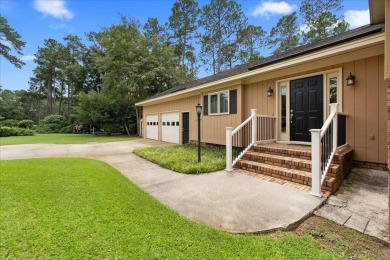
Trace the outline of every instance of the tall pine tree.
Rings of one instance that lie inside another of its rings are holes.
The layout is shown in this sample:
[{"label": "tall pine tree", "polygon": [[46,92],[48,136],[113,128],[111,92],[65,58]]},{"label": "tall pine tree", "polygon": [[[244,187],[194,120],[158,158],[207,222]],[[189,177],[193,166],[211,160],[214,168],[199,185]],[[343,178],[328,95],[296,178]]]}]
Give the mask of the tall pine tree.
[{"label": "tall pine tree", "polygon": [[276,25],[271,29],[270,34],[267,39],[267,44],[270,49],[274,49],[273,54],[277,54],[288,50],[298,46],[300,38],[300,29],[298,25],[296,12],[286,15],[279,19]]},{"label": "tall pine tree", "polygon": [[304,24],[307,29],[303,33],[303,43],[307,43],[316,42],[331,36],[336,35],[347,30],[349,25],[345,20],[343,16],[338,16],[334,13],[343,9],[343,5],[342,4],[342,0],[303,0],[300,7],[300,12],[303,19]]},{"label": "tall pine tree", "polygon": [[200,11],[199,7],[197,2],[193,0],[180,0],[175,2],[171,10],[172,14],[169,18],[169,27],[172,32],[172,38],[176,47],[175,53],[178,57],[180,62],[181,68],[192,73],[195,77],[196,71],[196,57],[194,53],[195,49],[193,45],[193,41],[196,32],[198,28],[198,18]]},{"label": "tall pine tree", "polygon": [[201,35],[201,58],[204,64],[207,64],[212,70],[214,74],[219,72],[226,68],[231,68],[238,59],[236,57],[237,53],[236,51],[240,33],[247,25],[247,19],[241,9],[241,7],[235,0],[211,0],[210,4],[203,6],[201,16],[199,23],[205,32]]}]

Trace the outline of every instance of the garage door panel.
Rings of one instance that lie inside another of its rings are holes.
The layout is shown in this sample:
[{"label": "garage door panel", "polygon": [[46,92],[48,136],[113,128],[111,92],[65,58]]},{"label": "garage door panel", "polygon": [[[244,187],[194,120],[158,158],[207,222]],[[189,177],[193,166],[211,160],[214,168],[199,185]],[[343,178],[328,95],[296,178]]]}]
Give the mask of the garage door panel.
[{"label": "garage door panel", "polygon": [[158,115],[147,115],[146,118],[147,123],[146,124],[146,138],[156,140],[158,140]]},{"label": "garage door panel", "polygon": [[162,120],[162,132],[161,130],[162,136],[162,141],[179,144],[180,136],[180,130],[179,113],[164,113],[163,112],[161,122]]}]

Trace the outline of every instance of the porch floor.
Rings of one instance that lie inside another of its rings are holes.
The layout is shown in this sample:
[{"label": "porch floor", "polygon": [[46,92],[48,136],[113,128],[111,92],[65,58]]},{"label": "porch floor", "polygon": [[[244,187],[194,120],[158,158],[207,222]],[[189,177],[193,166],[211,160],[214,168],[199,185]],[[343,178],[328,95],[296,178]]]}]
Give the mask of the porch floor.
[{"label": "porch floor", "polygon": [[326,202],[321,208],[314,212],[314,214],[333,221],[339,224],[356,230],[360,232],[377,238],[388,243],[389,241],[389,234],[388,230],[389,222],[388,199],[388,190],[387,186],[388,180],[388,173],[385,171],[381,171],[369,169],[353,168],[350,173],[348,178],[344,182],[336,193],[330,196]]},{"label": "porch floor", "polygon": [[284,143],[277,143],[273,142],[275,143],[259,143],[256,145],[273,148],[277,148],[289,150],[297,150],[311,152],[311,146],[309,145],[288,144]]}]

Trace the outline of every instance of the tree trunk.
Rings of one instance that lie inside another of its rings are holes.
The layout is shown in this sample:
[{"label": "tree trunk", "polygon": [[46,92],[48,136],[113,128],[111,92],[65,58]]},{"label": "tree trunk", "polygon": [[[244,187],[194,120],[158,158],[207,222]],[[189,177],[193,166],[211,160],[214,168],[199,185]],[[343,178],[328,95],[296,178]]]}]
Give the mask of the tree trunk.
[{"label": "tree trunk", "polygon": [[126,122],[125,121],[123,125],[126,131],[127,135],[130,135],[128,127]]},{"label": "tree trunk", "polygon": [[138,107],[134,106],[136,114],[137,126],[137,134],[139,137],[141,133],[140,132],[140,124],[139,126],[140,122],[140,112]]},{"label": "tree trunk", "polygon": [[47,92],[47,99],[46,103],[47,111],[47,115],[51,114],[50,113],[51,103],[51,95],[52,81],[51,77],[48,81]]},{"label": "tree trunk", "polygon": [[71,97],[70,97],[71,95],[70,84],[68,84],[68,102],[67,106],[68,114],[68,120],[70,124],[70,107]]},{"label": "tree trunk", "polygon": [[64,82],[65,81],[61,80],[61,85],[60,94],[59,109],[58,113],[59,115],[63,115],[62,110],[63,95],[64,89]]}]

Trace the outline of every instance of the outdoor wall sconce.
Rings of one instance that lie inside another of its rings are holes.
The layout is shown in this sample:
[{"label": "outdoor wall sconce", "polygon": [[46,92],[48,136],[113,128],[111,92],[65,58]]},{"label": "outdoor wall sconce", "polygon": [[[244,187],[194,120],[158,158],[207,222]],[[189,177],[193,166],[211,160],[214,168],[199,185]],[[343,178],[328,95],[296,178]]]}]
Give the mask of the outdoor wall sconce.
[{"label": "outdoor wall sconce", "polygon": [[350,86],[354,85],[355,83],[355,76],[351,74],[351,71],[350,74],[347,78],[346,81],[347,79],[347,85]]},{"label": "outdoor wall sconce", "polygon": [[269,89],[267,91],[267,96],[269,97],[273,96],[273,90],[270,86]]},{"label": "outdoor wall sconce", "polygon": [[201,121],[200,119],[202,111],[202,107],[198,101],[198,104],[196,106],[196,110],[198,122],[198,163],[202,162],[201,161],[201,149],[200,145],[201,141],[200,132],[200,121]]}]

